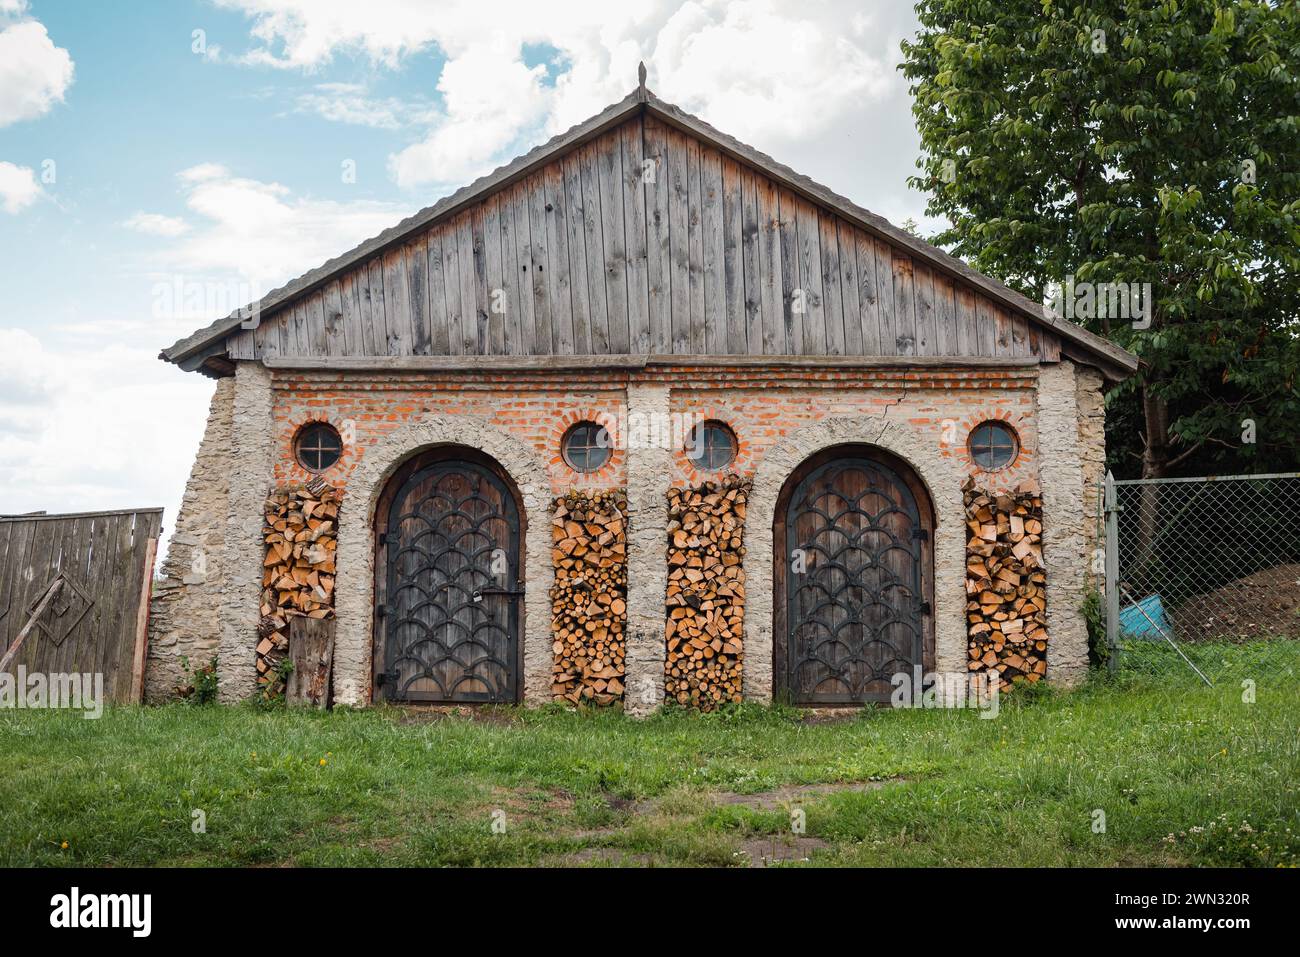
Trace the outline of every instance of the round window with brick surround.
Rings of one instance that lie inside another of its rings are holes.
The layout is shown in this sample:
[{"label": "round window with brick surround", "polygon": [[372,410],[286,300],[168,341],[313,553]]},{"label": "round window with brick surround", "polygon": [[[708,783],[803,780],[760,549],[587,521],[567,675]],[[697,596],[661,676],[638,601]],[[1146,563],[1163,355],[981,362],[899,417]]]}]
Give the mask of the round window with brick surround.
[{"label": "round window with brick surround", "polygon": [[1002,421],[987,421],[976,426],[970,434],[968,441],[968,450],[972,460],[977,466],[985,470],[992,471],[1004,468],[1013,463],[1018,455],[1019,448],[1018,439],[1015,432]]},{"label": "round window with brick surround", "polygon": [[687,455],[695,468],[701,471],[718,471],[729,465],[736,458],[738,442],[734,432],[727,424],[718,420],[707,420],[693,430],[687,448]]},{"label": "round window with brick surround", "polygon": [[315,422],[302,426],[295,439],[295,455],[299,464],[310,472],[323,472],[332,466],[340,459],[342,451],[342,439],[337,430],[327,423]]},{"label": "round window with brick surround", "polygon": [[610,457],[612,444],[608,431],[596,422],[584,421],[571,426],[563,436],[561,452],[565,462],[575,471],[584,473],[597,471],[607,463]]}]

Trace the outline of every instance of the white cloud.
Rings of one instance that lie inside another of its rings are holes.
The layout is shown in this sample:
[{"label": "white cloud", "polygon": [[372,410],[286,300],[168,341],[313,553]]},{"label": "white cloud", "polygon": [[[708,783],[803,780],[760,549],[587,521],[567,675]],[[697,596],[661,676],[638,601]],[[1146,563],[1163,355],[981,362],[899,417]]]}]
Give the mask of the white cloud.
[{"label": "white cloud", "polygon": [[207,163],[180,172],[191,228],[179,241],[169,245],[158,257],[166,271],[197,277],[210,276],[226,281],[236,277],[267,290],[316,266],[389,227],[414,210],[404,205],[366,200],[342,201],[296,196],[287,186],[240,177],[219,164]]},{"label": "white cloud", "polygon": [[0,209],[9,214],[16,214],[35,203],[44,193],[37,181],[34,170],[28,167],[23,167],[0,160]]},{"label": "white cloud", "polygon": [[329,121],[392,130],[408,126],[428,124],[436,119],[436,112],[426,104],[416,103],[395,98],[376,98],[369,96],[365,85],[352,83],[323,83],[316,86],[310,91],[298,95],[295,106],[298,112],[315,114]]},{"label": "white cloud", "polygon": [[125,227],[141,233],[166,237],[175,237],[183,234],[191,228],[183,218],[152,213],[138,212],[122,223]]},{"label": "white cloud", "polygon": [[[853,178],[830,183],[846,193],[859,183],[880,192],[880,171],[889,169],[889,191],[900,195],[915,152],[874,150],[866,134],[884,111],[907,117],[905,86],[895,70],[899,38],[910,31],[915,15],[903,0],[873,5],[866,13],[856,0],[817,0],[797,6],[766,0],[655,0],[629,5],[587,0],[567,3],[559,16],[553,6],[529,0],[449,0],[434,7],[410,0],[218,0],[249,15],[254,48],[244,60],[312,72],[322,69],[337,56],[360,56],[381,67],[395,68],[414,55],[444,57],[438,88],[443,104],[422,138],[389,157],[390,176],[402,187],[458,186],[594,114],[634,88],[638,60],[646,60],[654,92],[787,162],[808,158],[810,176],[830,170]],[[340,90],[332,99],[314,102],[318,112],[345,121],[396,129],[386,103],[350,102]],[[845,150],[843,140],[856,134],[862,138],[858,150]],[[534,64],[539,50],[547,57],[546,68]],[[919,204],[910,202],[907,214],[918,215]]]},{"label": "white cloud", "polygon": [[541,85],[546,75],[545,66],[527,67],[519,57],[519,51],[503,46],[484,46],[472,48],[445,65],[437,87],[444,99],[444,115],[424,140],[390,157],[389,171],[399,186],[408,187],[429,183],[458,184],[467,182],[492,168],[529,130],[541,130],[553,95]]},{"label": "white cloud", "polygon": [[0,327],[0,353],[13,360],[0,365],[0,512],[78,511],[108,508],[164,506],[165,535],[174,526],[186,478],[202,428],[212,381],[183,375],[157,360],[156,329],[132,343],[115,342],[94,334],[61,337],[61,329],[42,333],[45,343],[25,330]]},{"label": "white cloud", "polygon": [[[62,100],[73,79],[74,64],[67,50],[54,46],[43,24],[35,20],[22,20],[0,31],[0,127],[42,115]],[[10,3],[8,12],[16,14],[24,11],[25,7]]]}]

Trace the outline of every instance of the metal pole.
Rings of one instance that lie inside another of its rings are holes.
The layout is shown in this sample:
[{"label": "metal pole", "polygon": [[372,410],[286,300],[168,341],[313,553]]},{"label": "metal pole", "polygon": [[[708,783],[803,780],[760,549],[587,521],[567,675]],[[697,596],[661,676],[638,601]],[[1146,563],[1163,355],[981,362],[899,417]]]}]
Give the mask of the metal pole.
[{"label": "metal pole", "polygon": [[1108,471],[1105,478],[1104,489],[1105,531],[1104,559],[1105,577],[1104,591],[1106,632],[1109,651],[1108,668],[1112,674],[1118,670],[1120,649],[1119,642],[1119,605],[1118,514],[1120,509],[1117,503],[1117,490],[1112,471]]}]

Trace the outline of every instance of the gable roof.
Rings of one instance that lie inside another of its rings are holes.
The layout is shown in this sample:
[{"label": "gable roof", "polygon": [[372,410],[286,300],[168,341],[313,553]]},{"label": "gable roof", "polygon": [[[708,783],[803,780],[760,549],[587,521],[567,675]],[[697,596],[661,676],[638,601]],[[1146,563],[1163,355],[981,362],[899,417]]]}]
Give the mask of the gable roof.
[{"label": "gable roof", "polygon": [[1124,349],[1057,315],[1003,284],[976,271],[961,260],[891,224],[883,218],[655,96],[642,85],[623,100],[344,253],[263,296],[260,300],[193,333],[161,351],[160,358],[188,369],[199,368],[224,352],[223,344],[250,315],[265,316],[313,292],[344,273],[534,173],[543,166],[641,113],[713,146],[725,156],[759,172],[799,196],[900,249],[1005,308],[1058,336],[1066,354],[1098,367],[1110,380],[1121,380],[1137,369],[1137,358]]}]

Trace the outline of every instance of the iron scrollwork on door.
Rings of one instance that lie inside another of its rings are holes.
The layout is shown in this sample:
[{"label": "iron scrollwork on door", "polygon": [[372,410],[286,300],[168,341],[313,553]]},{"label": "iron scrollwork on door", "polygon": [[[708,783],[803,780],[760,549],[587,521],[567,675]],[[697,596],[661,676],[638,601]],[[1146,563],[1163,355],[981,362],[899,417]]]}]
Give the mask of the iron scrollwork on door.
[{"label": "iron scrollwork on door", "polygon": [[785,516],[787,545],[798,558],[798,567],[786,576],[787,686],[796,704],[844,704],[889,700],[893,674],[911,670],[923,661],[924,615],[928,613],[922,567],[922,543],[926,533],[916,499],[901,476],[881,462],[861,457],[829,461],[808,474],[793,491]]},{"label": "iron scrollwork on door", "polygon": [[468,461],[443,461],[421,469],[407,479],[392,500],[384,542],[387,574],[385,600],[381,609],[386,669],[376,677],[388,700],[439,702],[513,702],[517,700],[521,585],[519,579],[519,513],[515,499],[501,478],[484,466]]}]

